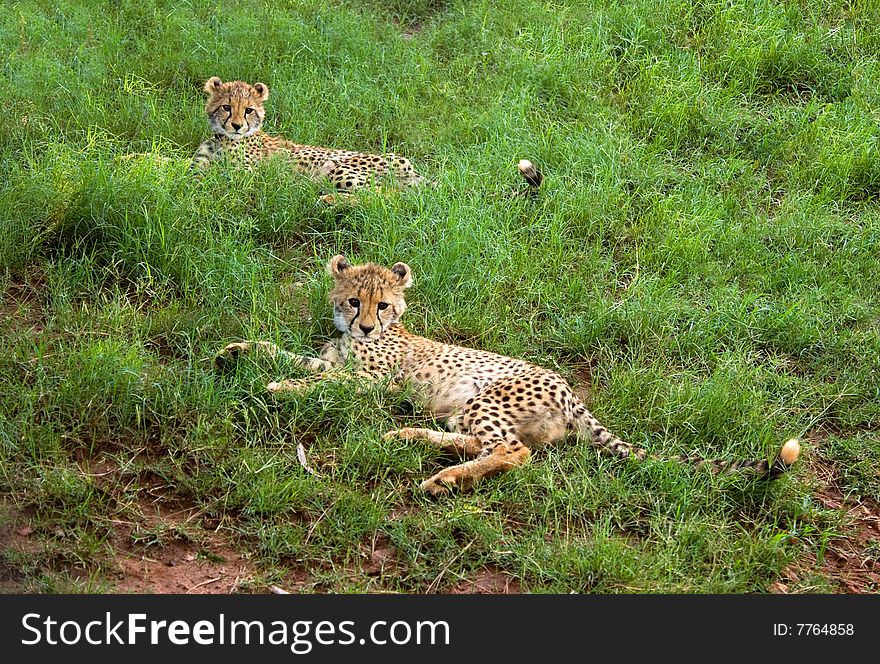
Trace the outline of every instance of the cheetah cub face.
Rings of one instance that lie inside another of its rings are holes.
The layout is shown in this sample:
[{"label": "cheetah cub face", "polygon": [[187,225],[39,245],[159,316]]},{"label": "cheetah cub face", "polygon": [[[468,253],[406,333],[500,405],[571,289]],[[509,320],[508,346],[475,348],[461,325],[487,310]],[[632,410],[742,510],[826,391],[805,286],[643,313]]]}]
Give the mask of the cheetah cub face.
[{"label": "cheetah cub face", "polygon": [[357,340],[370,342],[379,339],[389,326],[399,321],[406,308],[403,291],[412,285],[411,268],[404,263],[398,262],[389,269],[375,264],[349,265],[343,255],[337,255],[328,264],[328,271],[334,280],[334,285],[328,297],[334,312],[334,321],[337,329]]},{"label": "cheetah cub face", "polygon": [[206,82],[204,90],[209,96],[206,105],[206,110],[213,132],[237,140],[253,134],[260,129],[265,115],[264,103],[269,95],[268,87],[262,83],[249,84],[241,81],[224,82],[215,75]]}]

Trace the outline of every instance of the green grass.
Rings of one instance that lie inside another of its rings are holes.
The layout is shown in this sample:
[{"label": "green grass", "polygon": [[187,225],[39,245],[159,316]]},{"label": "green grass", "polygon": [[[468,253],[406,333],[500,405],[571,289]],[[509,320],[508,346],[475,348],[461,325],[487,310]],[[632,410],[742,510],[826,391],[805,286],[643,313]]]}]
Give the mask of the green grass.
[{"label": "green grass", "polygon": [[[845,496],[880,498],[880,5],[867,0],[577,1],[286,0],[271,3],[150,0],[103,2],[21,0],[0,15],[0,87],[8,113],[0,128],[0,494],[10,514],[27,514],[40,548],[0,551],[0,578],[40,592],[109,590],[114,556],[133,547],[160,547],[176,530],[127,541],[113,523],[141,518],[146,501],[197,507],[199,525],[218,524],[254,562],[256,590],[299,574],[307,590],[445,592],[489,567],[531,592],[763,592],[805,548],[818,551],[848,527],[845,517],[815,499],[815,463],[833,465]],[[540,452],[522,470],[486,481],[474,492],[435,502],[419,494],[418,482],[451,461],[427,446],[382,441],[380,434],[402,422],[427,422],[399,396],[328,385],[306,398],[272,399],[263,385],[289,372],[283,364],[245,362],[231,377],[213,372],[212,355],[230,340],[263,338],[300,352],[318,348],[332,331],[323,264],[340,251],[354,261],[408,262],[415,272],[407,324],[421,334],[526,358],[559,371],[588,396],[589,408],[614,432],[661,455],[694,454],[725,458],[769,456],[790,436],[806,436],[803,464],[773,486],[720,478],[673,464],[623,462],[574,444]],[[216,168],[195,181],[186,167],[207,130],[201,86],[212,74],[270,86],[266,130],[306,143],[405,154],[440,187],[365,198],[353,209],[330,209],[314,204],[322,188],[269,163],[252,173]],[[491,193],[516,182],[515,163],[526,155],[543,168],[547,184],[538,202],[495,199]],[[363,549],[379,539],[393,549],[394,574],[366,573]],[[817,573],[792,590],[830,591],[837,586]],[[321,477],[306,475],[295,459],[301,441]],[[108,475],[89,472],[98,463],[113,467]]]}]

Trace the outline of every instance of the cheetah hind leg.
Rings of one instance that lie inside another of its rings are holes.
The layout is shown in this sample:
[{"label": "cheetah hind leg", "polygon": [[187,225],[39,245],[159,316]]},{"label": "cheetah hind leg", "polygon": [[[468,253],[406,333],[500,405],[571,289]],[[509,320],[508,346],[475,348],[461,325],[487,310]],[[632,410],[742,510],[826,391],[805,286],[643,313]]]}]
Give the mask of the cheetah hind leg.
[{"label": "cheetah hind leg", "polygon": [[368,184],[365,177],[347,172],[345,166],[335,159],[330,159],[320,167],[319,174],[333,185],[334,189],[333,193],[326,194],[320,197],[319,202],[332,206],[343,205],[352,208],[358,204],[358,200],[353,191]]},{"label": "cheetah hind leg", "polygon": [[338,183],[334,193],[324,195],[320,197],[319,201],[331,206],[339,206],[356,207],[359,203],[359,199],[356,192],[366,189],[378,193],[385,193],[386,190],[380,185],[373,182],[369,182],[365,179],[357,179],[350,181],[350,186],[340,186]]},{"label": "cheetah hind leg", "polygon": [[530,455],[530,449],[518,441],[513,443],[500,441],[488,444],[476,459],[444,469],[422,483],[421,488],[432,495],[437,496],[447,492],[456,487],[464,489],[469,488],[482,478],[507,471],[526,462]]},{"label": "cheetah hind leg", "polygon": [[400,438],[407,442],[419,440],[425,440],[445,450],[455,452],[467,457],[476,457],[482,452],[483,446],[476,436],[454,432],[444,432],[421,428],[402,428],[390,431],[383,435],[383,440],[388,440],[394,438]]},{"label": "cheetah hind leg", "polygon": [[[330,206],[341,205],[345,205],[352,208],[360,203],[356,192],[359,191],[367,190],[384,195],[389,189],[374,181],[369,181],[365,179],[355,179],[350,181],[350,186],[338,186],[334,193],[321,196],[319,200]],[[415,182],[406,182],[402,186],[409,186]]]}]

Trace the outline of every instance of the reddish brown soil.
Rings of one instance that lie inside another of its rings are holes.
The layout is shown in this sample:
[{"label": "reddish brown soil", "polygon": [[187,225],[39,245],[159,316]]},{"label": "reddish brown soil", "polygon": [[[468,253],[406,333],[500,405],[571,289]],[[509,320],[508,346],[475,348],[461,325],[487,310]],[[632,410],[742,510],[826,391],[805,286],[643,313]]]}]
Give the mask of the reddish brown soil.
[{"label": "reddish brown soil", "polygon": [[477,571],[473,579],[463,580],[456,584],[449,590],[449,594],[520,594],[522,589],[518,581],[507,573],[493,566],[487,566]]},{"label": "reddish brown soil", "polygon": [[[144,517],[138,523],[117,523],[118,546],[112,574],[116,576],[114,592],[123,593],[145,593],[222,594],[238,592],[243,582],[248,581],[253,572],[250,562],[235,549],[224,535],[193,526],[187,523],[197,515],[191,510],[173,511],[167,508],[153,508],[151,513],[148,506],[144,511]],[[166,531],[172,534],[170,540],[147,546],[138,543],[137,538],[143,531],[150,532]]]},{"label": "reddish brown soil", "polygon": [[44,289],[41,274],[31,274],[23,281],[10,284],[6,291],[0,295],[0,331],[8,332],[19,332],[28,331],[32,334],[36,335],[42,332],[45,322],[45,312],[39,295]]},{"label": "reddish brown soil", "polygon": [[397,564],[397,554],[395,549],[388,538],[383,536],[378,536],[367,546],[363,547],[362,553],[364,560],[361,565],[363,572],[369,576],[378,576],[380,577],[393,572]]},{"label": "reddish brown soil", "polygon": [[[0,551],[9,552],[21,552],[27,554],[37,554],[42,549],[39,541],[33,537],[33,528],[29,525],[30,517],[28,513],[17,510],[4,502],[0,502]],[[0,593],[13,593],[19,591],[20,572],[10,565],[0,562]]]},{"label": "reddish brown soil", "polygon": [[420,23],[413,23],[408,26],[402,31],[402,35],[404,39],[411,39],[418,35],[422,31],[423,27]]},{"label": "reddish brown soil", "polygon": [[782,580],[773,584],[770,589],[773,593],[787,593],[807,576],[817,571],[824,577],[832,582],[840,592],[856,594],[871,594],[880,591],[880,556],[876,547],[880,541],[880,505],[874,500],[843,495],[838,486],[836,469],[829,461],[815,459],[810,466],[820,486],[814,495],[826,508],[845,512],[847,524],[845,536],[831,539],[827,542],[820,562],[813,548],[806,549],[797,560],[783,571]]}]

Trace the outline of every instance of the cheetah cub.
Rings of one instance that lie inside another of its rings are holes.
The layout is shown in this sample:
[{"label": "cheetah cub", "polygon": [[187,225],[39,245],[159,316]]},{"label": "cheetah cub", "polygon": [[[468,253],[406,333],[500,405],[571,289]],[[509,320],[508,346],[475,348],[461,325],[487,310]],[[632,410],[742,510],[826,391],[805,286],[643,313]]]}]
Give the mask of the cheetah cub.
[{"label": "cheetah cub", "polygon": [[[296,171],[316,181],[328,180],[344,196],[357,189],[391,177],[398,187],[407,187],[425,182],[425,178],[417,173],[409,159],[391,153],[382,155],[298,144],[284,138],[263,133],[261,129],[265,115],[265,103],[269,96],[269,88],[264,84],[259,82],[252,85],[242,81],[224,82],[216,75],[205,83],[204,90],[208,97],[205,109],[214,135],[201,143],[193,158],[192,168],[206,168],[213,162],[224,158],[247,168],[276,154],[288,159]],[[519,169],[531,192],[540,188],[543,177],[529,161],[521,160]],[[336,202],[336,196],[324,196],[326,202]]]},{"label": "cheetah cub", "polygon": [[[354,368],[354,377],[400,386],[407,382],[430,415],[446,422],[449,432],[420,428],[403,428],[388,432],[384,438],[396,437],[408,441],[423,440],[471,459],[444,469],[420,484],[423,490],[436,495],[455,487],[468,488],[481,478],[506,471],[526,462],[534,448],[572,436],[615,456],[645,458],[646,451],[621,440],[600,424],[559,374],[528,362],[479,350],[446,344],[408,332],[399,321],[406,308],[403,292],[412,285],[411,267],[399,261],[389,269],[373,263],[350,265],[342,254],[330,259],[327,268],[335,283],[329,295],[335,324],[342,336],[326,344],[318,359],[291,354],[266,341],[229,343],[216,357],[220,367],[234,360],[243,352],[258,349],[272,356],[281,356],[318,375],[303,379],[272,382],[266,387],[273,393],[307,391],[321,380],[352,376],[344,367]],[[797,440],[785,444],[776,461],[695,461],[720,472],[746,471],[776,478],[795,462],[800,450]]]}]

